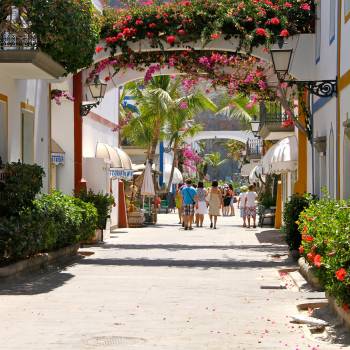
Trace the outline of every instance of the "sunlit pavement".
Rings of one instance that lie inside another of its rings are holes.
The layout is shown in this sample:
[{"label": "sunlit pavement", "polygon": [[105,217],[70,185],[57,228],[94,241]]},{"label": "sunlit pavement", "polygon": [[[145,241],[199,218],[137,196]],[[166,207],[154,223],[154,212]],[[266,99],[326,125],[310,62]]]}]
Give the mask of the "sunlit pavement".
[{"label": "sunlit pavement", "polygon": [[206,227],[185,232],[177,223],[177,216],[173,214],[159,216],[159,224],[145,228],[117,230],[104,245],[81,249],[84,256],[65,268],[50,267],[47,271],[32,274],[15,281],[1,282],[0,293],[1,326],[0,330],[1,350],[62,349],[174,349],[193,350],[208,349],[212,350],[239,349],[339,349],[339,347],[316,342],[307,336],[299,326],[291,324],[289,316],[297,314],[296,305],[306,299],[307,295],[289,286],[285,289],[279,288],[282,283],[278,270],[296,266],[288,257],[286,248],[277,233],[270,228],[258,229],[243,229],[237,217],[219,218],[217,231]]}]

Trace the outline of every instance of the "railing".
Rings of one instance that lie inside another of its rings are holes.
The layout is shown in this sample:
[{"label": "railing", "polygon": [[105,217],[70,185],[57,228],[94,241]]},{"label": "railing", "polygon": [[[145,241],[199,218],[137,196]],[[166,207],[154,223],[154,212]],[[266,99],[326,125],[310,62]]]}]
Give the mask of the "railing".
[{"label": "railing", "polygon": [[6,51],[9,50],[36,50],[38,47],[38,43],[36,35],[32,33],[24,31],[13,32],[7,31],[0,33],[0,50]]},{"label": "railing", "polygon": [[259,139],[248,139],[246,146],[247,156],[249,158],[251,158],[256,159],[261,157],[263,149],[263,141]]},{"label": "railing", "polygon": [[282,107],[280,103],[272,102],[265,102],[260,104],[260,115],[261,127],[267,124],[281,125],[288,120],[288,116],[282,111]]}]

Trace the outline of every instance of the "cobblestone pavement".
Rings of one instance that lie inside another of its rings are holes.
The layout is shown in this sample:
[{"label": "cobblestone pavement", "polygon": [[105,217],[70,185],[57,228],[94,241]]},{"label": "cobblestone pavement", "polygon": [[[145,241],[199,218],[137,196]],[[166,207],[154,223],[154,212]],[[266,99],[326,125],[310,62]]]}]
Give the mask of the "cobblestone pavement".
[{"label": "cobblestone pavement", "polygon": [[306,334],[300,326],[291,324],[289,316],[297,314],[296,304],[322,296],[316,293],[299,292],[287,281],[282,281],[278,270],[295,267],[288,257],[286,248],[277,232],[271,229],[242,229],[238,217],[219,218],[218,229],[213,231],[207,227],[186,232],[176,224],[178,218],[173,214],[159,215],[159,224],[153,227],[117,230],[104,245],[81,249],[82,257],[65,267],[52,266],[45,270],[0,283],[0,300],[1,322],[0,332],[1,350],[135,349],[187,350],[282,349],[296,350],[313,349],[339,349],[341,345],[332,345],[317,342]]}]

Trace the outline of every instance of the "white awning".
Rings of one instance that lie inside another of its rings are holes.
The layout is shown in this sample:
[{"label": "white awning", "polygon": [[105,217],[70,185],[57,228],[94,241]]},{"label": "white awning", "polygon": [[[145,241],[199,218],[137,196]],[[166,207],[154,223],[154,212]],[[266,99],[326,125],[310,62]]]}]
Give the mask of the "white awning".
[{"label": "white awning", "polygon": [[263,157],[261,161],[262,169],[263,174],[267,174],[271,173],[271,160],[274,154],[274,152],[277,146],[277,144],[274,144],[273,146],[269,148],[265,155]]},{"label": "white awning", "polygon": [[251,171],[249,175],[249,182],[252,183],[257,182],[261,179],[258,177],[262,176],[263,172],[263,169],[261,165],[259,164],[260,165],[256,165]]},{"label": "white awning", "polygon": [[271,172],[275,173],[279,173],[295,171],[297,169],[298,151],[298,144],[296,136],[290,136],[278,142],[276,146],[277,146],[273,154],[271,161]]},{"label": "white awning", "polygon": [[[165,184],[168,184],[170,177],[172,166],[171,164],[165,164],[163,171],[163,180]],[[175,167],[172,182],[172,184],[178,184],[183,182],[183,177],[179,169]]]},{"label": "white awning", "polygon": [[116,147],[113,147],[107,144],[103,143],[98,143],[96,147],[96,151],[95,156],[97,158],[103,158],[106,162],[110,163],[110,168],[131,170],[132,168],[132,164],[131,160],[127,154],[121,149]]}]

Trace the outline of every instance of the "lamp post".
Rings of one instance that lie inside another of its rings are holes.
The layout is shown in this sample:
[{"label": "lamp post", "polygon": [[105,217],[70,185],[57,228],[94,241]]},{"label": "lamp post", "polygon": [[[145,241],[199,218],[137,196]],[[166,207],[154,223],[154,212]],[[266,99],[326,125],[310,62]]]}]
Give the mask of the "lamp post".
[{"label": "lamp post", "polygon": [[294,85],[298,86],[298,88],[306,88],[310,93],[319,97],[332,97],[333,95],[337,95],[337,80],[325,80],[309,81],[289,80],[285,80],[285,78],[289,72],[293,50],[294,49],[285,49],[282,48],[278,49],[271,49],[270,52],[272,60],[274,70],[280,82],[284,82],[291,86]]},{"label": "lamp post", "polygon": [[96,108],[101,102],[105,95],[107,87],[107,83],[102,83],[98,77],[97,79],[90,83],[88,85],[89,90],[92,97],[97,102],[89,101],[83,101],[81,105],[81,116],[84,116],[88,115],[92,108]]},{"label": "lamp post", "polygon": [[257,118],[258,117],[254,115],[253,118],[250,123],[251,123],[251,129],[254,136],[255,137],[259,138],[260,122]]}]

